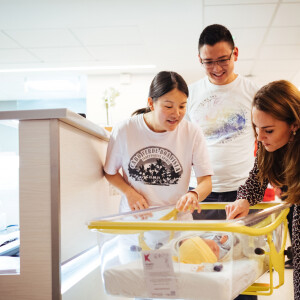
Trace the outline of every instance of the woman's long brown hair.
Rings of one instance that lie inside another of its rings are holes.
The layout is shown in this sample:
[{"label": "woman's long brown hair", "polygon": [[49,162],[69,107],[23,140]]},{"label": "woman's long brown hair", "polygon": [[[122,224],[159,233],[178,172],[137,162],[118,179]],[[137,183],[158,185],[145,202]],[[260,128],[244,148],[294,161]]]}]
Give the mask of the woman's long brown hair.
[{"label": "woman's long brown hair", "polygon": [[[283,147],[273,152],[269,152],[259,143],[259,149],[257,153],[259,171],[258,175],[260,182],[267,178],[270,183],[278,187],[287,186],[287,191],[282,194],[286,201],[291,203],[300,204],[300,130],[297,129],[296,134],[291,133],[290,141]],[[295,124],[300,125],[300,91],[291,83],[284,80],[272,82],[262,87],[255,95],[252,106],[270,115],[275,119],[286,122],[289,125]],[[257,135],[253,125],[256,137]]]}]

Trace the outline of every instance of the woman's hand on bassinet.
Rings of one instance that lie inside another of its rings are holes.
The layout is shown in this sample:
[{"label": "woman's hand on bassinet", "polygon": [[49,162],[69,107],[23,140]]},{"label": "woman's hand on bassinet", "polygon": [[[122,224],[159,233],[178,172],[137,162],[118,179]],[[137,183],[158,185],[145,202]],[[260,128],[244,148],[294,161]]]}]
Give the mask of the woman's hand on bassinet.
[{"label": "woman's hand on bassinet", "polygon": [[140,194],[132,188],[128,191],[126,193],[126,197],[128,201],[129,206],[132,211],[135,211],[144,209],[149,208],[149,206],[146,199]]},{"label": "woman's hand on bassinet", "polygon": [[233,219],[242,217],[248,215],[250,205],[247,199],[238,199],[232,203],[228,204],[225,208],[227,219]]},{"label": "woman's hand on bassinet", "polygon": [[192,214],[196,208],[199,214],[201,211],[201,207],[199,202],[198,201],[198,194],[195,192],[191,191],[184,195],[177,201],[176,208],[179,211],[187,212],[189,210]]}]

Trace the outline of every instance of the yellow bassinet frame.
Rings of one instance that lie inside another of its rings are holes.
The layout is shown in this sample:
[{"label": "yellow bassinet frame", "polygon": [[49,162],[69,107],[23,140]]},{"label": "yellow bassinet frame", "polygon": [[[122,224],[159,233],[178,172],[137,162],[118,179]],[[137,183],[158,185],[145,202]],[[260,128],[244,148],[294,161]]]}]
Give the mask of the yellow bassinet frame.
[{"label": "yellow bassinet frame", "polygon": [[[289,211],[289,204],[267,203],[259,203],[249,209],[266,209],[270,210],[269,215],[280,206],[281,210],[276,218],[271,219],[271,214],[260,222],[252,226],[243,225],[242,218],[224,222],[176,222],[178,212],[175,208],[157,221],[145,221],[143,220],[136,222],[102,220],[92,221],[88,224],[88,228],[93,231],[98,231],[103,233],[120,234],[135,234],[140,233],[139,241],[142,245],[143,241],[142,235],[146,231],[152,230],[177,231],[213,231],[232,232],[254,236],[266,235],[270,251],[265,253],[269,258],[269,269],[270,279],[269,283],[254,283],[241,294],[254,295],[263,295],[267,296],[272,294],[274,289],[278,288],[284,284],[284,274],[285,248],[288,228],[286,217]],[[284,227],[284,231],[281,248],[278,252],[273,242],[272,233],[281,223]],[[220,209],[225,209],[226,203],[201,203],[201,210]],[[278,273],[279,280],[278,285],[274,286],[274,270]],[[163,220],[168,220],[168,222],[160,222]],[[246,218],[252,218],[249,214]]]}]

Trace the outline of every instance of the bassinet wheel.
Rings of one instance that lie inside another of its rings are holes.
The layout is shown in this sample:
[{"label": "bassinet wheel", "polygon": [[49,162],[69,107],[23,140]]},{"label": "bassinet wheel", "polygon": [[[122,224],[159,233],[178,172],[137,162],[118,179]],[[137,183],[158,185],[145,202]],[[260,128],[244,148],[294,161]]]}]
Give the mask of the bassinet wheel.
[{"label": "bassinet wheel", "polygon": [[256,253],[254,254],[261,255],[265,254],[265,253],[264,249],[260,248],[255,248],[254,252]]},{"label": "bassinet wheel", "polygon": [[284,251],[284,255],[286,255],[288,259],[292,259],[293,257],[293,251],[291,246],[290,246],[285,250]]}]

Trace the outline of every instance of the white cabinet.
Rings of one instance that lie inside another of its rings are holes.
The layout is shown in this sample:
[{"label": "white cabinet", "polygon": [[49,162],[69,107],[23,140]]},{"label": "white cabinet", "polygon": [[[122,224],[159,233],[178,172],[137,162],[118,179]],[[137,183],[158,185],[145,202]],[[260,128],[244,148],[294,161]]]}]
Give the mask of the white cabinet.
[{"label": "white cabinet", "polygon": [[[62,276],[61,265],[65,265],[97,245],[97,239],[95,234],[87,229],[86,222],[93,218],[118,212],[118,198],[109,196],[109,185],[104,177],[103,168],[109,134],[106,130],[97,126],[81,116],[66,109],[42,110],[0,112],[0,119],[6,119],[19,120],[19,155],[20,159],[19,180],[20,230],[20,275],[0,275],[0,281],[1,299],[14,300],[82,299],[81,294],[89,293],[93,295],[90,299],[112,299],[104,294],[98,269],[89,273],[75,285],[61,295],[61,289],[68,274]],[[71,274],[79,270],[78,265]]]}]

